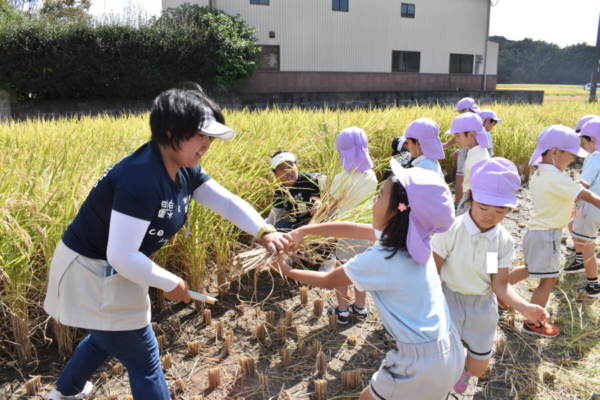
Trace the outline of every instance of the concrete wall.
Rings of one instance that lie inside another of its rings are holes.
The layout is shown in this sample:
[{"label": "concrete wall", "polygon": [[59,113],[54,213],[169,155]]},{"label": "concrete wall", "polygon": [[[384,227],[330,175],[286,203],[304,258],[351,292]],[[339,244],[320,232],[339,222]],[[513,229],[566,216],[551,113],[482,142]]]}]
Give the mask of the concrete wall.
[{"label": "concrete wall", "polygon": [[[544,92],[540,91],[381,91],[379,92],[332,92],[262,93],[231,95],[226,98],[215,98],[221,107],[231,109],[247,108],[252,109],[262,109],[275,106],[282,108],[298,107],[313,108],[329,107],[333,108],[340,107],[370,107],[403,106],[437,103],[450,105],[454,105],[458,100],[464,97],[473,97],[480,106],[497,102],[509,103],[542,104]],[[61,100],[47,101],[41,104],[29,100],[9,103],[12,109],[5,112],[20,120],[32,118],[56,118],[62,116],[133,113],[146,112],[150,110],[153,99],[130,100],[126,99],[104,99],[83,101],[73,100]]]},{"label": "concrete wall", "polygon": [[[270,0],[270,5],[256,5],[247,0],[212,0],[213,7],[222,10],[230,15],[236,15],[258,30],[255,35],[260,45],[279,45],[280,71],[311,72],[351,72],[390,73],[392,66],[392,51],[420,51],[420,72],[428,74],[449,74],[450,54],[485,55],[489,0],[406,0],[415,6],[415,18],[401,18],[401,0],[349,0],[349,12],[332,11],[332,0]],[[179,6],[185,2],[207,6],[209,0],[162,0],[162,9]],[[495,68],[488,59],[488,75]],[[483,75],[483,62],[479,67],[479,74]],[[488,54],[494,51],[494,46],[488,49]],[[270,37],[269,32],[274,32],[275,38]]]},{"label": "concrete wall", "polygon": [[[391,73],[353,73],[331,72],[294,72],[272,71],[257,71],[240,85],[240,91],[244,93],[279,93],[312,92],[387,91],[421,91],[440,90],[445,91],[468,90],[483,90],[483,75],[447,74],[430,74],[397,72]],[[496,87],[497,77],[488,75],[486,88],[493,91]]]}]

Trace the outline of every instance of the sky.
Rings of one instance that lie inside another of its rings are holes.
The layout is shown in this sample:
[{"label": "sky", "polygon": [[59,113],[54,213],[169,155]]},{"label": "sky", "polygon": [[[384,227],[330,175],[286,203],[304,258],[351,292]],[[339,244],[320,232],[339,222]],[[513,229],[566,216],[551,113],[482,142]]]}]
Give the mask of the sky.
[{"label": "sky", "polygon": [[[512,40],[518,40],[529,38],[557,44],[562,47],[585,42],[595,46],[600,15],[600,0],[492,0],[493,7],[491,12],[490,31],[490,36],[503,36]],[[159,15],[161,10],[161,0],[92,0],[91,14],[98,16],[111,11],[118,14],[123,12],[126,7],[132,7],[136,9],[144,8],[149,15]]]}]

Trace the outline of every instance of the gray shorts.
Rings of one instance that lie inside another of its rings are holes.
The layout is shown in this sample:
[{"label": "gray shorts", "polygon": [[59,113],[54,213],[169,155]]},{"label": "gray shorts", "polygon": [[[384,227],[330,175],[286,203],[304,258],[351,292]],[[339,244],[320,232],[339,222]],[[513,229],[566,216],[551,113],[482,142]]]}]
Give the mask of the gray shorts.
[{"label": "gray shorts", "polygon": [[465,345],[470,356],[477,360],[487,360],[491,358],[494,344],[497,322],[498,324],[498,305],[496,295],[491,291],[484,295],[467,295],[452,291],[443,283],[443,292],[445,296],[453,322],[462,341]]},{"label": "gray shorts", "polygon": [[370,245],[369,241],[360,239],[338,239],[338,246],[336,250],[336,257],[338,261],[346,262],[365,251]]},{"label": "gray shorts", "polygon": [[549,278],[558,277],[561,264],[560,257],[561,229],[552,229],[548,230],[527,230],[523,240],[523,247],[524,261],[530,276],[536,278]]},{"label": "gray shorts", "polygon": [[458,150],[457,165],[457,170],[456,175],[463,176],[464,174],[464,168],[467,156],[468,150],[468,148],[462,148]]},{"label": "gray shorts", "polygon": [[579,215],[574,219],[572,235],[579,239],[587,241],[595,241],[598,235],[598,231],[600,228],[600,209],[587,202],[580,200],[577,204]]},{"label": "gray shorts", "polygon": [[370,393],[375,399],[386,400],[413,399],[443,400],[461,375],[465,363],[463,348],[455,328],[450,332],[437,341],[421,344],[413,344],[397,343],[397,350],[388,351],[379,370],[372,376],[370,384]]}]

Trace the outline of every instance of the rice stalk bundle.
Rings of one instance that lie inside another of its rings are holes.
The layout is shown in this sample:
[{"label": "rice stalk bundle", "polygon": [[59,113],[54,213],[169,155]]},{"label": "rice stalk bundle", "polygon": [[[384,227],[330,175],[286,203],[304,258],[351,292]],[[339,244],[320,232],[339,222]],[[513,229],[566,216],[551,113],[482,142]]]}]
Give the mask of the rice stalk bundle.
[{"label": "rice stalk bundle", "polygon": [[198,355],[200,351],[200,343],[197,341],[193,341],[195,342],[188,342],[187,345],[188,349],[188,353],[191,355]]},{"label": "rice stalk bundle", "polygon": [[290,365],[291,363],[291,349],[287,348],[286,348],[282,350],[281,357],[283,366],[286,367]]},{"label": "rice stalk bundle", "polygon": [[316,359],[316,369],[319,376],[323,376],[326,372],[327,366],[327,355],[321,351],[317,354]]},{"label": "rice stalk bundle", "polygon": [[26,394],[29,396],[33,396],[39,393],[41,390],[42,385],[41,384],[41,377],[39,376],[35,376],[26,382],[25,385]]},{"label": "rice stalk bundle", "polygon": [[315,388],[316,400],[327,400],[328,395],[327,394],[327,380],[321,379],[315,381]]},{"label": "rice stalk bundle", "polygon": [[220,386],[221,382],[220,373],[220,369],[218,368],[209,368],[207,371],[208,381],[208,385],[209,389],[214,389]]},{"label": "rice stalk bundle", "polygon": [[266,321],[270,326],[274,326],[275,324],[275,312],[273,311],[269,311],[265,313]]},{"label": "rice stalk bundle", "polygon": [[241,367],[244,378],[248,378],[254,376],[256,372],[254,359],[245,357],[240,357],[239,362],[239,363]]},{"label": "rice stalk bundle", "polygon": [[172,358],[171,354],[168,353],[162,357],[161,360],[162,366],[164,370],[169,370],[172,366]]},{"label": "rice stalk bundle", "polygon": [[323,311],[324,300],[319,298],[317,299],[315,299],[313,303],[313,315],[318,318],[322,315]]},{"label": "rice stalk bundle", "polygon": [[203,319],[206,325],[211,325],[212,323],[212,317],[211,310],[209,309],[204,309],[203,314]]},{"label": "rice stalk bundle", "polygon": [[361,381],[362,377],[362,371],[357,369],[358,370],[343,371],[341,376],[342,378],[342,388],[346,390],[354,389],[354,388],[358,387]]}]

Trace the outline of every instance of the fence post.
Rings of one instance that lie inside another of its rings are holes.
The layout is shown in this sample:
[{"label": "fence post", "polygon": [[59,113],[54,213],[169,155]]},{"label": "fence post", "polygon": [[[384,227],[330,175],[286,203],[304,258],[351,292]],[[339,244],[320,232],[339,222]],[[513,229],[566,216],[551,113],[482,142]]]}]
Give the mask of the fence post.
[{"label": "fence post", "polygon": [[12,118],[12,108],[11,103],[16,102],[16,96],[14,92],[0,90],[0,122],[11,122]]}]

